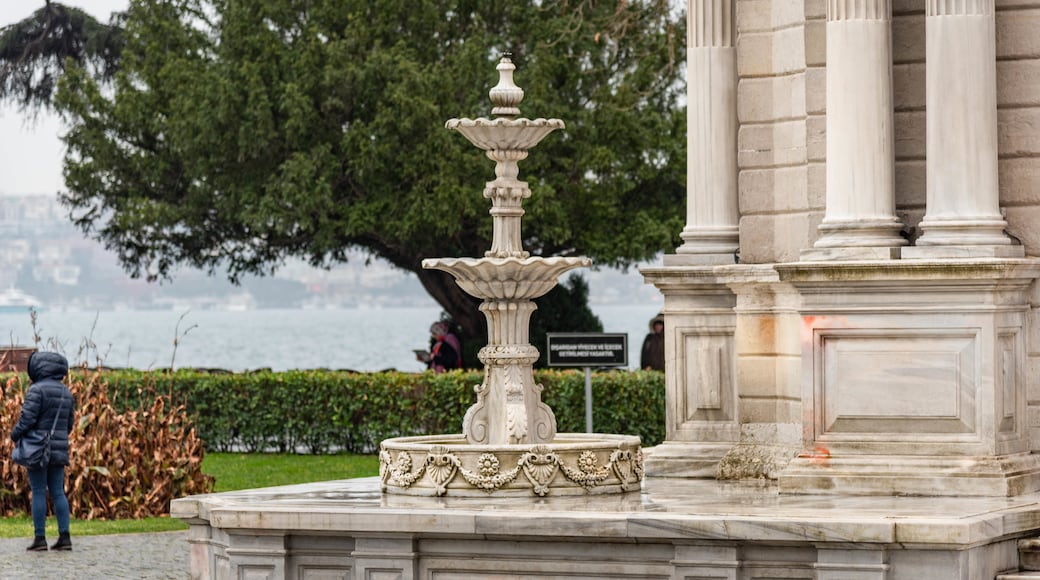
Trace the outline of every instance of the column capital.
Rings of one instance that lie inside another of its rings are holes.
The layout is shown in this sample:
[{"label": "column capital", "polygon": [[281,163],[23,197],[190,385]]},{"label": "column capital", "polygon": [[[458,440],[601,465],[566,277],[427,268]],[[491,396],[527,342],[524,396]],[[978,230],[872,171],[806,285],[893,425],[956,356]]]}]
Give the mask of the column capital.
[{"label": "column capital", "polygon": [[735,29],[734,0],[689,0],[688,9],[688,48],[708,48],[735,47]]},{"label": "column capital", "polygon": [[927,0],[926,5],[926,16],[994,16],[995,0]]},{"label": "column capital", "polygon": [[[832,21],[861,20],[891,20],[891,0],[827,0],[827,20]],[[934,1],[944,1],[942,0],[930,0]]]}]

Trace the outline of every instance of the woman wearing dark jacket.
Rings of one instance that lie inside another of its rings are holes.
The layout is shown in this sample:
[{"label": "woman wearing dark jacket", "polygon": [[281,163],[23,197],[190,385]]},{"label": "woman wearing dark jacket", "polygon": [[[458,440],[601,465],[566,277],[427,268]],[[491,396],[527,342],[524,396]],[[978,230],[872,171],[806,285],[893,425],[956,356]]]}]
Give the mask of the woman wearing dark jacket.
[{"label": "woman wearing dark jacket", "polygon": [[69,465],[69,448],[68,435],[72,431],[75,401],[71,393],[62,381],[68,373],[68,363],[64,356],[53,352],[34,352],[26,365],[31,384],[26,394],[18,421],[11,433],[11,438],[15,443],[32,430],[49,431],[55,425],[51,446],[50,464],[42,468],[28,470],[31,492],[31,508],[36,540],[27,549],[31,551],[47,550],[45,527],[47,511],[46,495],[49,490],[58,525],[59,540],[50,548],[56,550],[72,550],[69,531],[70,521],[70,509],[64,489],[64,478],[65,466]]}]

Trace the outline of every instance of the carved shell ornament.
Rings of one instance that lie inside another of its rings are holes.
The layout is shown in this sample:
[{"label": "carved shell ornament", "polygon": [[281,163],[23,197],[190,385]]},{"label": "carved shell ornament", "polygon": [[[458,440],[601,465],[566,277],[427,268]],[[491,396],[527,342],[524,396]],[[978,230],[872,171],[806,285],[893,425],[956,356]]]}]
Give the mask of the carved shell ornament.
[{"label": "carved shell ornament", "polygon": [[521,460],[525,475],[534,487],[533,491],[536,495],[543,496],[547,495],[549,491],[549,485],[559,470],[558,466],[560,462],[559,458],[549,446],[540,445],[531,449]]},{"label": "carved shell ornament", "polygon": [[443,495],[446,491],[446,486],[454,477],[459,466],[458,458],[447,452],[445,448],[438,446],[431,449],[426,461],[428,476],[435,486],[436,495]]}]

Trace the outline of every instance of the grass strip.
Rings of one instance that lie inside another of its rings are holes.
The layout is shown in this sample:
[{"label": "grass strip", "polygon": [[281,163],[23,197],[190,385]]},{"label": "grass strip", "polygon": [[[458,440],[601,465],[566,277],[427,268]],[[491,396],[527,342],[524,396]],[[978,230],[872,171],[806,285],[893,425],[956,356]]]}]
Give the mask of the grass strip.
[{"label": "grass strip", "polygon": [[355,455],[345,454],[323,455],[261,454],[227,453],[207,453],[203,462],[203,472],[215,476],[215,492],[222,492],[275,486],[373,476],[378,475],[378,457],[374,455]]}]

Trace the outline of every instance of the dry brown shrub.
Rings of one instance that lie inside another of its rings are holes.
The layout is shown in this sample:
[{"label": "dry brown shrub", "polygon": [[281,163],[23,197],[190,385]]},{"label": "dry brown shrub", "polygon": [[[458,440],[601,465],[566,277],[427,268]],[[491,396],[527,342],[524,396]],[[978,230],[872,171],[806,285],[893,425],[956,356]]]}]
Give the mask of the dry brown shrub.
[{"label": "dry brown shrub", "polygon": [[[116,519],[137,518],[167,514],[171,499],[212,491],[213,480],[201,470],[204,448],[188,419],[183,405],[169,407],[168,396],[159,394],[141,399],[152,401],[151,405],[118,413],[107,395],[104,373],[77,373],[69,386],[76,399],[77,406],[73,431],[70,435],[70,465],[66,470],[66,491],[73,517],[80,519]],[[29,486],[25,468],[14,463],[10,458],[13,447],[9,434],[17,420],[28,384],[23,375],[13,375],[2,385],[0,415],[0,515],[9,516],[28,513],[30,508]]]}]

